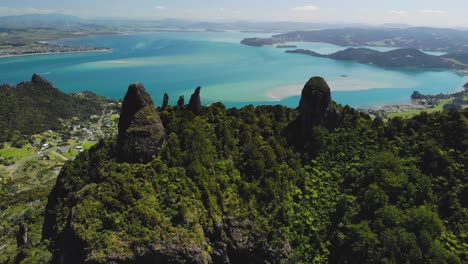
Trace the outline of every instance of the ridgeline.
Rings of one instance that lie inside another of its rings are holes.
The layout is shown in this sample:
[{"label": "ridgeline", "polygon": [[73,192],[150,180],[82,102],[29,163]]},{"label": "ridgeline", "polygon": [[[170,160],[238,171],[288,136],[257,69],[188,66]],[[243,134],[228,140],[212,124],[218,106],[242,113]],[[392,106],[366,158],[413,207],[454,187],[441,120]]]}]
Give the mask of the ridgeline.
[{"label": "ridgeline", "polygon": [[304,87],[298,109],[276,106],[250,106],[227,109],[221,102],[202,107],[200,86],[193,94],[187,106],[182,97],[176,106],[166,105],[157,109],[141,84],[131,84],[123,101],[118,137],[105,139],[64,166],[48,199],[40,244],[29,244],[22,239],[26,226],[20,228],[16,263],[275,263],[467,263],[468,176],[468,112],[452,110],[430,114],[423,113],[411,119],[395,118],[385,122],[378,118],[374,119],[347,106],[340,106],[332,101],[330,89],[324,79],[314,76]]},{"label": "ridgeline", "polygon": [[14,140],[22,135],[30,135],[44,131],[62,129],[62,123],[64,119],[69,119],[74,117],[81,120],[87,120],[93,115],[101,114],[106,104],[114,101],[96,95],[90,92],[75,93],[70,95],[64,93],[53,87],[51,83],[39,75],[34,74],[30,81],[20,83],[15,86],[11,86],[7,84],[0,86],[0,132],[0,142]]}]

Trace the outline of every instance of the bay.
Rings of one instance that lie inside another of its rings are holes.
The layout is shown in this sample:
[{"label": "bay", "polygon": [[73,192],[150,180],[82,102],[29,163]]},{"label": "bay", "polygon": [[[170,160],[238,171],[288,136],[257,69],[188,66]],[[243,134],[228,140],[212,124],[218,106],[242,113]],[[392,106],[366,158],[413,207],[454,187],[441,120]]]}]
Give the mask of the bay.
[{"label": "bay", "polygon": [[[286,54],[284,49],[272,47],[251,47],[238,44],[244,38],[263,35],[257,33],[225,32],[152,32],[134,34],[103,36],[91,36],[54,41],[53,43],[67,45],[87,45],[101,47],[111,47],[114,51],[106,53],[86,53],[43,55],[0,58],[0,82],[13,84],[30,78],[33,73],[39,73],[52,82],[54,86],[67,93],[86,90],[108,97],[119,99],[123,97],[129,84],[133,82],[142,82],[154,99],[157,105],[161,104],[164,92],[169,94],[171,104],[175,104],[180,95],[184,95],[187,102],[194,89],[198,86],[202,86],[202,99],[204,104],[221,101],[227,105],[240,107],[249,104],[281,104],[293,107],[297,106],[301,90],[304,84],[311,76],[323,76],[331,87],[334,100],[342,104],[348,104],[354,107],[366,107],[409,102],[409,97],[414,90],[427,94],[447,93],[460,90],[468,78],[464,74],[443,70],[391,69],[356,63],[308,56],[297,54]],[[329,53],[347,48],[324,43],[293,43],[300,48],[310,48],[319,52]],[[392,48],[375,48],[384,51]],[[272,34],[263,34],[266,38]]]}]

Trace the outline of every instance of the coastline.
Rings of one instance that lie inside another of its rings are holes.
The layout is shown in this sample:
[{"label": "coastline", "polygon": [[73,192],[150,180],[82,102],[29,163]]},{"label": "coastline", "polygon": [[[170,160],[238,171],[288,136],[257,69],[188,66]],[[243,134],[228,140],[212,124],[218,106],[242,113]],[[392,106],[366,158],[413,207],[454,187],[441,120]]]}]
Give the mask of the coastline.
[{"label": "coastline", "polygon": [[21,57],[26,56],[33,56],[46,55],[65,54],[85,53],[108,53],[112,52],[112,49],[97,49],[95,50],[85,50],[69,51],[59,52],[61,51],[55,52],[44,52],[32,53],[20,54],[0,55],[0,59],[5,58]]}]

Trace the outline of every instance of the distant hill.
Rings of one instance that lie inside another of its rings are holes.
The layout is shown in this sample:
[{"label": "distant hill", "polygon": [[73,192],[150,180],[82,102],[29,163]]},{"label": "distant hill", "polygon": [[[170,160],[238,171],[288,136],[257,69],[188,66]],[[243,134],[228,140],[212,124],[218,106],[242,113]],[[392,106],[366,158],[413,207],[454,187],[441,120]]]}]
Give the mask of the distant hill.
[{"label": "distant hill", "polygon": [[323,57],[341,60],[348,60],[385,67],[421,68],[436,68],[456,70],[464,70],[468,69],[468,55],[464,54],[449,54],[442,56],[435,56],[427,54],[417,49],[398,49],[385,52],[381,52],[366,48],[348,48],[348,49],[328,55],[319,54],[313,51],[301,49],[285,51],[288,53],[296,53],[309,55],[319,57]]},{"label": "distant hill", "polygon": [[38,75],[33,75],[31,82],[23,82],[14,87],[7,85],[0,86],[0,130],[2,133],[0,139],[2,141],[8,140],[11,135],[18,132],[26,135],[42,132],[51,129],[53,130],[62,128],[61,119],[76,117],[83,120],[87,119],[92,115],[101,114],[103,107],[103,102],[109,101],[90,92],[69,95],[62,92],[52,86],[49,82]]},{"label": "distant hill", "polygon": [[410,28],[353,28],[327,29],[311,31],[298,31],[282,34],[274,35],[272,38],[274,43],[293,42],[301,41],[310,42],[323,42],[343,46],[382,46],[402,48],[410,48],[434,51],[441,51],[449,53],[468,53],[468,31],[451,29],[419,27],[414,27]]},{"label": "distant hill", "polygon": [[58,14],[24,14],[26,15],[8,16],[0,17],[0,27],[7,28],[57,28],[74,27],[82,23],[85,23],[85,21],[78,17],[66,15]]}]

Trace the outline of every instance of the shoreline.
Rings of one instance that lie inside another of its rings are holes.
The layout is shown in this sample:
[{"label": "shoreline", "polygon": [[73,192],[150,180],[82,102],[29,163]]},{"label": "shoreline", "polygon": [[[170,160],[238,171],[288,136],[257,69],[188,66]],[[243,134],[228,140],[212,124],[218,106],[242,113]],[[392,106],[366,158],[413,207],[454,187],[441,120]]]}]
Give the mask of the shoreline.
[{"label": "shoreline", "polygon": [[51,52],[40,52],[36,53],[18,54],[4,55],[0,55],[0,59],[5,58],[21,57],[26,56],[32,56],[47,55],[66,54],[85,53],[106,53],[106,52],[110,53],[114,50],[110,49],[101,49],[97,50],[87,50],[81,51],[77,50],[77,51]]}]

